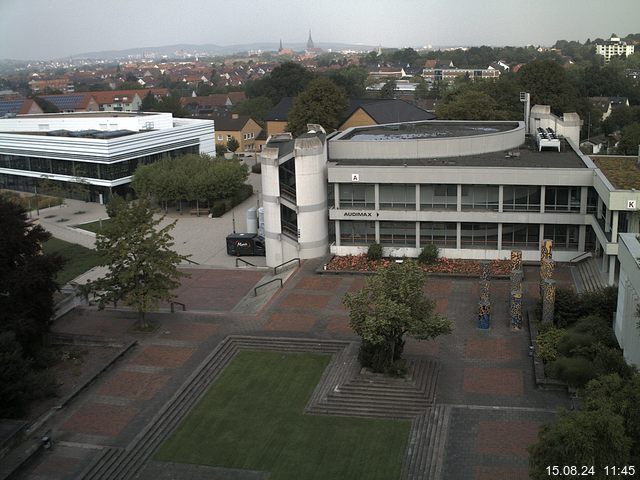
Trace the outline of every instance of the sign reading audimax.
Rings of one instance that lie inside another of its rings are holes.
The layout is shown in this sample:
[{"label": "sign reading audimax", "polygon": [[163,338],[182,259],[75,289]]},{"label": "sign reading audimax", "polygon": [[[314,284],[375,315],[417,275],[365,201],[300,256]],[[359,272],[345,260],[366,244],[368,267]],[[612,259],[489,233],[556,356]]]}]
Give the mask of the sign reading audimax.
[{"label": "sign reading audimax", "polygon": [[346,211],[344,212],[343,213],[343,217],[378,217],[379,213],[377,212],[365,211]]}]

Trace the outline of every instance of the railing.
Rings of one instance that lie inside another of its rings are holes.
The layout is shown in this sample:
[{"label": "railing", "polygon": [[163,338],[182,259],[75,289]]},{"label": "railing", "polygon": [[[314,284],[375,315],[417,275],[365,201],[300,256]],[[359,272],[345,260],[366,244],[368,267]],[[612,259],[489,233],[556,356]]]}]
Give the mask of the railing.
[{"label": "railing", "polygon": [[243,259],[238,257],[238,258],[235,259],[235,266],[238,267],[238,262],[241,262],[249,266],[253,266],[255,267],[256,265]]},{"label": "railing", "polygon": [[199,263],[191,260],[187,258],[183,259],[189,263],[197,265],[201,265]]},{"label": "railing", "polygon": [[296,189],[287,185],[281,183],[280,186],[280,190],[281,196],[295,202],[297,197],[296,196]]},{"label": "railing", "polygon": [[289,264],[293,262],[297,262],[299,267],[301,263],[300,258],[295,258],[290,260],[289,260],[275,267],[274,268],[274,275],[276,275],[278,269]]},{"label": "railing", "polygon": [[298,239],[298,225],[284,220],[282,220],[281,225],[282,229],[282,233],[297,241]]},{"label": "railing", "polygon": [[588,258],[592,258],[592,252],[588,251],[584,251],[586,252],[583,252],[571,259],[569,261],[570,264],[577,263]]},{"label": "railing", "polygon": [[275,278],[271,280],[255,287],[254,290],[254,296],[257,296],[257,290],[261,288],[274,282],[279,282],[280,283],[279,288],[283,288],[283,282],[281,278]]},{"label": "railing", "polygon": [[186,311],[186,306],[185,304],[180,302],[179,302],[174,301],[170,302],[170,309],[171,313],[175,313],[175,306],[176,304],[181,306],[182,307],[182,311]]}]

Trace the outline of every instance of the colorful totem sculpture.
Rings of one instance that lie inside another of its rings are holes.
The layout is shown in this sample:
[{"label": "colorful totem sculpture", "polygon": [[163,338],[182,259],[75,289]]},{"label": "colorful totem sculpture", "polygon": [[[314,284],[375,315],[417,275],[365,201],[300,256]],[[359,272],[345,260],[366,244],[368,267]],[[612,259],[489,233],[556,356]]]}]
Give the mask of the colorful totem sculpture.
[{"label": "colorful totem sculpture", "polygon": [[522,268],[522,251],[520,250],[512,250],[511,252],[510,263],[511,271],[516,270],[521,270]]},{"label": "colorful totem sculpture", "polygon": [[490,328],[490,314],[491,310],[490,297],[490,274],[491,262],[487,261],[480,261],[480,280],[479,284],[480,300],[478,304],[478,328],[485,330]]},{"label": "colorful totem sculpture", "polygon": [[552,250],[553,244],[552,240],[546,239],[542,240],[541,252],[540,275],[540,297],[544,299],[544,293],[545,281],[552,279],[554,271],[555,263],[552,258]]},{"label": "colorful totem sculpture", "polygon": [[511,282],[510,301],[510,322],[512,330],[520,330],[522,327],[522,282],[524,278],[524,274],[522,268],[522,251],[511,251],[511,266],[516,268],[512,268],[510,278]]},{"label": "colorful totem sculpture", "polygon": [[555,301],[556,291],[556,283],[553,279],[549,279],[545,281],[542,305],[542,321],[552,323],[554,318]]}]

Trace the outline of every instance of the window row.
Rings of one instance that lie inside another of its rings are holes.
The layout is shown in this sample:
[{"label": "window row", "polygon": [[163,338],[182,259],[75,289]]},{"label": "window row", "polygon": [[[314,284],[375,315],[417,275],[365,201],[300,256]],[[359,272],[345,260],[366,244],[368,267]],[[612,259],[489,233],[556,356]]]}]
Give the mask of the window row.
[{"label": "window row", "polygon": [[[494,223],[460,223],[460,236],[461,248],[498,249],[499,225]],[[528,249],[539,249],[540,226],[536,224],[506,224],[502,224],[501,243],[503,249],[517,248]],[[419,243],[421,247],[432,243],[441,248],[457,248],[457,222],[419,222]],[[416,247],[416,222],[407,222],[379,221],[380,243],[385,246],[404,247]],[[340,244],[366,246],[376,242],[376,227],[374,221],[340,221]],[[544,237],[554,240],[554,247],[560,250],[578,250],[578,225],[544,225]]]},{"label": "window row", "polygon": [[[540,212],[542,192],[540,186],[528,186],[503,186],[502,211],[519,211]],[[458,196],[458,188],[456,184],[435,184],[431,185],[419,185],[420,199],[420,210],[457,210]],[[460,203],[462,211],[480,210],[499,211],[499,185],[462,185]],[[379,184],[379,208],[387,210],[416,210],[416,184]],[[581,187],[553,187],[547,186],[544,203],[545,211],[554,212],[580,212]],[[339,208],[375,209],[375,184],[339,184]],[[597,195],[591,187],[587,201],[588,213],[595,213]],[[332,185],[329,190],[333,193]]]}]

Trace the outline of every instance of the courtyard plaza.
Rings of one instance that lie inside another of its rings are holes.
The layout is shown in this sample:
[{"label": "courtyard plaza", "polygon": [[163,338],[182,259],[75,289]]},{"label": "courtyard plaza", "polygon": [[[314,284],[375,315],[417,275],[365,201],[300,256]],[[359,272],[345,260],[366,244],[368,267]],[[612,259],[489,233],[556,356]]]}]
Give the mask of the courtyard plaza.
[{"label": "courtyard plaza", "polygon": [[[256,351],[278,342],[312,350],[327,345],[353,345],[354,356],[359,338],[350,330],[348,313],[342,304],[344,293],[361,288],[367,277],[360,275],[317,274],[323,260],[308,260],[287,273],[283,288],[260,293],[256,304],[253,289],[271,276],[266,270],[194,268],[177,294],[186,307],[186,311],[169,312],[167,306],[148,316],[157,327],[151,334],[135,331],[136,314],[125,308],[99,310],[90,306],[78,307],[55,322],[51,329],[58,334],[99,336],[107,339],[134,340],[138,343],[86,388],[75,400],[52,416],[48,423],[55,447],[35,459],[19,478],[36,480],[51,479],[100,478],[94,465],[102,461],[105,469],[120,468],[115,463],[135,465],[129,472],[142,479],[199,478],[268,479],[270,472],[161,461],[157,452],[180,422],[158,435],[145,451],[141,446],[152,426],[175,407],[186,384],[200,375],[205,364],[214,368],[228,345],[253,344]],[[492,322],[490,331],[477,330],[478,278],[429,276],[424,292],[435,301],[437,310],[455,322],[454,333],[425,343],[407,338],[405,357],[412,361],[425,361],[438,366],[427,414],[427,424],[436,420],[439,428],[412,428],[402,468],[402,478],[527,479],[528,446],[535,442],[541,424],[553,421],[558,407],[571,408],[567,393],[538,390],[535,385],[527,329],[515,333],[509,329],[508,312],[509,280],[495,278],[491,283]],[[525,266],[524,292],[528,304],[535,302],[538,292],[538,268]],[[421,442],[429,460],[429,472],[410,467]],[[559,267],[554,276],[561,286],[572,286],[569,269]],[[109,464],[107,453],[123,460]],[[193,408],[190,404],[185,409],[183,420]],[[116,478],[130,478],[122,472]],[[223,434],[212,430],[211,436]]]}]

